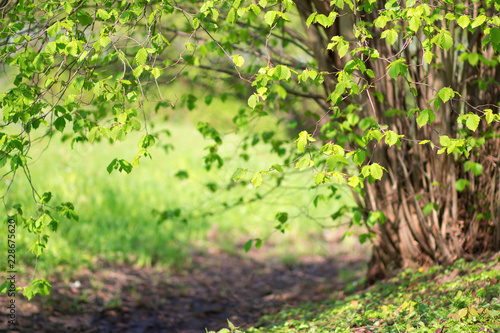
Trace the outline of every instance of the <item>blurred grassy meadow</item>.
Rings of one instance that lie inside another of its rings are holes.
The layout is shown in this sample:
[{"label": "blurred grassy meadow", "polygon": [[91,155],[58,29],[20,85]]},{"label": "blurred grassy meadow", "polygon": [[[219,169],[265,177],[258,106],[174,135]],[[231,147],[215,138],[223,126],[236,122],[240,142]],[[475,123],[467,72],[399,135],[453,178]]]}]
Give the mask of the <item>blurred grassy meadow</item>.
[{"label": "blurred grassy meadow", "polygon": [[[240,105],[238,101],[230,98],[224,103],[217,99],[200,110],[189,112],[183,107],[168,111],[169,120],[165,121],[165,111],[148,114],[148,126],[154,125],[154,132],[166,128],[171,135],[162,135],[152,151],[153,160],[141,158],[140,166],[128,174],[114,171],[109,175],[105,168],[116,157],[131,161],[138,150],[137,143],[143,132],[134,132],[123,142],[76,143],[71,150],[70,141],[60,142],[61,134],[55,135],[47,147],[47,140],[34,143],[31,149],[30,171],[33,185],[40,194],[51,190],[53,197],[50,204],[71,201],[80,217],[80,222],[62,220],[57,233],[52,233],[46,250],[38,260],[28,250],[35,238],[19,226],[17,232],[17,254],[25,267],[32,268],[36,266],[38,275],[74,271],[82,267],[93,267],[98,259],[141,266],[156,265],[167,268],[181,268],[190,265],[190,254],[194,251],[206,252],[224,251],[237,255],[245,255],[243,244],[250,238],[261,238],[264,242],[261,250],[252,248],[260,257],[292,263],[305,256],[331,256],[342,253],[357,254],[366,253],[366,247],[360,246],[355,235],[339,243],[345,229],[325,228],[306,216],[316,217],[324,225],[337,224],[328,217],[344,204],[352,204],[352,199],[347,187],[338,191],[336,199],[327,203],[320,201],[316,207],[311,203],[316,194],[331,194],[328,188],[310,188],[314,183],[314,173],[304,172],[290,175],[283,186],[264,199],[225,210],[224,206],[231,206],[242,197],[248,200],[269,190],[276,181],[265,175],[263,186],[257,189],[247,182],[244,186],[232,186],[231,176],[238,166],[254,171],[267,170],[272,164],[281,162],[278,157],[269,153],[270,147],[259,144],[249,150],[250,161],[235,158],[238,146],[246,132],[226,134],[219,153],[226,161],[221,169],[205,170],[202,157],[207,154],[203,148],[210,144],[196,129],[196,122],[210,119],[217,129],[228,132],[232,129],[231,120]],[[18,173],[5,199],[6,207],[21,202],[26,215],[34,215],[36,207],[29,184],[23,174]],[[167,220],[160,224],[152,212],[180,208],[181,217],[188,217],[187,221]],[[274,218],[277,212],[288,212],[291,229],[284,234],[273,228],[278,223]],[[256,128],[275,127],[275,120],[270,117],[248,127],[248,133]],[[174,150],[164,151],[162,145],[174,145]],[[186,171],[188,177],[175,177],[179,171]],[[10,184],[4,179],[1,185],[3,191]]]}]

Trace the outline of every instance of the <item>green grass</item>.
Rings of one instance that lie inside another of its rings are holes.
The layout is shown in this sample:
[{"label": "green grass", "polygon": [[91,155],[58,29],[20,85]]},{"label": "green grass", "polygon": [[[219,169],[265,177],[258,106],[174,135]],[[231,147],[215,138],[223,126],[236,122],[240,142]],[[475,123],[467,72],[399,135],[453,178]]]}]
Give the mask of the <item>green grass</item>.
[{"label": "green grass", "polygon": [[[44,143],[34,144],[32,148],[33,161],[30,166],[33,184],[40,194],[50,190],[53,194],[51,205],[67,200],[73,203],[80,218],[79,223],[63,220],[57,233],[52,233],[47,248],[37,262],[32,254],[26,251],[35,239],[25,229],[17,228],[17,253],[24,267],[36,267],[40,276],[58,270],[76,270],[83,265],[93,267],[96,258],[119,262],[125,262],[142,266],[155,264],[167,267],[189,265],[189,255],[193,250],[204,251],[209,248],[244,255],[243,243],[250,238],[263,238],[267,257],[277,257],[283,261],[294,261],[305,255],[333,255],[337,252],[349,252],[358,242],[351,237],[333,251],[330,243],[342,237],[342,230],[324,229],[312,220],[298,214],[304,212],[317,217],[329,216],[343,203],[353,203],[348,191],[341,189],[336,202],[319,203],[317,208],[310,202],[316,193],[328,193],[326,189],[306,189],[314,180],[312,173],[291,175],[293,186],[305,186],[306,190],[287,187],[279,189],[266,199],[224,210],[224,203],[230,206],[242,197],[247,200],[266,192],[274,181],[272,177],[265,176],[263,186],[256,190],[248,182],[243,186],[232,186],[230,191],[226,190],[233,172],[239,166],[247,167],[251,170],[266,170],[279,159],[268,153],[269,148],[258,145],[251,150],[252,159],[248,162],[231,158],[242,137],[232,134],[226,136],[220,152],[226,163],[220,170],[206,171],[201,157],[205,155],[204,147],[208,145],[194,127],[182,122],[168,124],[158,124],[155,129],[166,126],[173,134],[169,137],[164,136],[153,152],[153,160],[142,159],[140,167],[135,169],[129,175],[115,171],[109,176],[105,167],[116,157],[131,160],[137,151],[136,144],[140,134],[136,134],[122,143],[76,144],[72,151],[68,142],[61,143],[55,137],[46,151]],[[34,214],[35,207],[29,185],[22,174],[18,174],[6,198],[7,208],[18,201],[22,203],[26,215]],[[158,225],[157,218],[151,213],[153,209],[160,211],[179,208],[188,221],[166,221]],[[273,217],[280,211],[288,211],[291,229],[283,235],[273,228],[277,223]],[[171,142],[176,148],[167,154],[159,147]],[[188,171],[188,178],[180,180],[174,175],[180,170]],[[207,187],[208,183],[218,183],[219,189],[214,193]],[[216,212],[211,216],[205,214],[210,211]],[[322,223],[331,224],[326,218]],[[368,251],[359,247],[358,252]]]},{"label": "green grass", "polygon": [[278,313],[263,317],[259,326],[244,330],[250,333],[267,332],[272,333],[285,332],[289,333],[298,332],[427,332],[431,333],[442,332],[450,333],[475,332],[497,332],[500,327],[500,270],[499,255],[495,260],[488,262],[466,262],[462,260],[447,268],[437,266],[426,269],[406,270],[390,280],[380,282],[370,288],[355,292],[349,290],[351,286],[332,295],[330,300],[320,303],[309,303],[293,308],[285,308]]}]

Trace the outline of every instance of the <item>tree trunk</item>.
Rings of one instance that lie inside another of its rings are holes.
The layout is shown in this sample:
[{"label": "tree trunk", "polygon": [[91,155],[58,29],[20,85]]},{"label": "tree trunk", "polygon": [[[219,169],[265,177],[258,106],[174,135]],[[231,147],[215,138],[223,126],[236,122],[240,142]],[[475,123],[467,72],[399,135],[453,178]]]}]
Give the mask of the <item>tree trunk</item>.
[{"label": "tree trunk", "polygon": [[[453,47],[447,51],[436,47],[432,50],[437,56],[432,66],[423,66],[421,47],[410,48],[402,39],[390,47],[377,29],[371,29],[372,38],[367,40],[365,45],[377,50],[387,59],[405,58],[409,69],[407,75],[394,80],[388,76],[387,62],[366,60],[366,66],[374,71],[375,79],[364,78],[374,86],[368,91],[383,98],[373,98],[367,94],[346,100],[346,103],[356,103],[362,108],[360,117],[375,117],[378,124],[387,125],[388,129],[413,139],[401,139],[401,146],[389,147],[381,142],[367,147],[373,161],[388,169],[382,180],[365,186],[365,194],[362,208],[366,217],[370,212],[379,211],[385,214],[385,223],[369,230],[378,236],[373,241],[373,253],[368,272],[368,281],[374,281],[403,267],[419,266],[436,263],[446,265],[463,256],[471,256],[500,248],[500,142],[498,134],[499,127],[489,128],[490,133],[481,148],[479,155],[468,156],[470,163],[482,163],[482,173],[465,170],[463,162],[466,158],[447,153],[437,154],[438,147],[419,144],[418,140],[430,140],[436,144],[440,142],[439,137],[444,135],[456,139],[465,126],[457,123],[458,116],[472,112],[482,116],[481,112],[486,108],[472,106],[494,104],[499,100],[499,80],[486,81],[485,78],[500,78],[500,73],[495,67],[482,62],[472,65],[468,61],[458,61],[459,53]],[[346,10],[331,28],[320,31],[317,25],[307,30],[318,65],[320,70],[334,72],[343,67],[348,59],[342,62],[331,52],[322,51],[333,36],[340,35],[352,27],[359,13]],[[444,87],[450,87],[462,95],[442,104],[435,113],[435,120],[427,126],[419,128],[415,120],[417,115],[407,116],[411,109],[427,110],[437,92]],[[325,1],[302,0],[297,3],[304,22],[313,11],[327,15],[330,8]],[[469,46],[471,52],[482,53],[482,31],[478,29],[473,33],[464,30],[461,43]],[[325,83],[325,97],[335,89],[336,82],[331,79]],[[467,180],[470,185],[458,193],[455,183],[459,179]],[[373,22],[378,14],[374,12],[365,16],[364,20]],[[483,137],[485,128],[480,125],[476,132],[478,140]],[[456,37],[453,23],[446,29]],[[389,115],[388,110],[401,110]],[[383,8],[385,2],[379,2],[379,8]],[[348,39],[355,39],[351,33]],[[421,35],[418,40],[426,39]],[[414,89],[416,96],[409,90]]]}]

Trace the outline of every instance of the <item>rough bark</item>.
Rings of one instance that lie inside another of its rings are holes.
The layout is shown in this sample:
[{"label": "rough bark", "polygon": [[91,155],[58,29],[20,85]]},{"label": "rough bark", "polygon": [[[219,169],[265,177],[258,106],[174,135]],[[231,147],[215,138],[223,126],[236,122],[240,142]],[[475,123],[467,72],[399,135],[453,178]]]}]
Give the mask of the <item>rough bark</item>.
[{"label": "rough bark", "polygon": [[[436,154],[437,148],[420,145],[415,140],[402,140],[402,146],[390,148],[381,144],[369,147],[372,159],[388,170],[381,181],[366,185],[366,195],[362,205],[365,212],[382,211],[386,217],[386,222],[376,228],[377,238],[374,242],[373,254],[368,273],[368,281],[375,281],[399,268],[433,263],[448,264],[458,258],[500,249],[500,160],[500,141],[498,135],[489,135],[479,155],[470,157],[471,161],[482,162],[483,174],[477,177],[470,171],[465,171],[462,157],[456,157],[452,154]],[[366,66],[374,71],[377,81],[372,81],[373,90],[383,94],[383,101],[374,98],[374,104],[366,100],[367,95],[347,102],[361,104],[363,117],[377,117],[378,122],[409,138],[419,140],[430,139],[438,144],[440,135],[456,138],[460,129],[456,122],[459,114],[475,112],[481,109],[470,107],[496,103],[499,99],[499,87],[500,71],[481,62],[474,66],[457,60],[457,54],[453,48],[448,51],[435,49],[438,58],[434,67],[424,70],[421,65],[422,49],[412,50],[404,45],[402,41],[391,47],[373,31],[373,39],[368,41],[369,46],[376,49],[387,58],[396,57],[402,49],[409,66],[409,71],[413,84],[400,77],[397,82],[388,77],[386,67],[379,61],[366,60]],[[307,30],[319,69],[331,72],[343,67],[342,62],[329,52],[322,51],[330,38],[350,29],[356,19],[355,12],[345,13],[333,28],[321,30],[316,27]],[[385,110],[398,109],[408,112],[412,108],[424,109],[442,87],[449,87],[461,93],[461,97],[441,105],[431,126],[419,129],[414,118],[409,118],[405,115],[386,116]],[[327,14],[330,9],[327,2],[316,0],[299,0],[298,6],[304,22],[312,11]],[[473,51],[481,52],[483,36],[477,31],[465,33],[462,41],[470,46]],[[455,186],[456,179],[467,179],[472,186],[458,193]],[[494,78],[485,89],[480,89],[476,80],[488,77]],[[325,83],[325,97],[334,90],[335,81]],[[435,203],[438,208],[425,215],[423,208],[430,203]],[[410,94],[410,87],[417,91],[417,97]],[[484,128],[480,127],[476,132],[479,138]],[[453,36],[455,26],[448,27]],[[370,16],[362,19],[370,21]]]}]

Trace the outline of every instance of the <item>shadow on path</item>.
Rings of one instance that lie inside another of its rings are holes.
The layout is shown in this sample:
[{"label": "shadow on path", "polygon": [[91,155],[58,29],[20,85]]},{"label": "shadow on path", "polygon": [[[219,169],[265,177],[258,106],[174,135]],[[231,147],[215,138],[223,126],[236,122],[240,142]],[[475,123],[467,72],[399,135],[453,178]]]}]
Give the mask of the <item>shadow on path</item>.
[{"label": "shadow on path", "polygon": [[[18,330],[22,332],[133,332],[203,332],[227,327],[227,319],[241,327],[257,325],[261,315],[275,312],[286,306],[291,306],[310,301],[319,301],[329,298],[332,291],[343,287],[338,273],[342,270],[358,270],[365,265],[362,259],[342,258],[329,259],[315,258],[293,265],[262,263],[249,258],[240,258],[220,253],[210,255],[194,254],[192,269],[177,273],[170,273],[152,268],[136,268],[105,263],[94,272],[87,271],[76,274],[71,283],[53,282],[53,291],[49,297],[36,299],[29,303],[23,300],[18,310]],[[0,319],[0,330],[6,327],[5,316]]]}]

